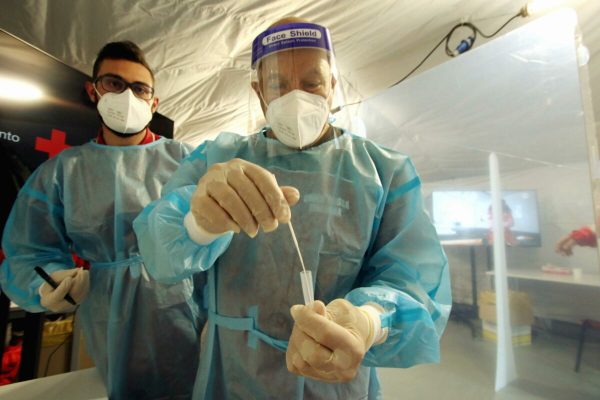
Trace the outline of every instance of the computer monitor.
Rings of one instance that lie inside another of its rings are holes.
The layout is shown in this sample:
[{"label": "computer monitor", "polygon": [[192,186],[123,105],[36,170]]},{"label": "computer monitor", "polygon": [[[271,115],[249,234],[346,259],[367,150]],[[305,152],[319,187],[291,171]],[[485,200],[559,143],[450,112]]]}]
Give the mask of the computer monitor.
[{"label": "computer monitor", "polygon": [[[491,229],[491,196],[489,191],[479,190],[441,190],[432,192],[430,199],[431,216],[438,234],[441,240],[482,239],[482,244],[491,243],[493,236]],[[512,246],[534,247],[541,246],[541,242],[536,192],[532,190],[502,191],[503,209],[503,223],[505,227],[505,240],[507,245]]]}]

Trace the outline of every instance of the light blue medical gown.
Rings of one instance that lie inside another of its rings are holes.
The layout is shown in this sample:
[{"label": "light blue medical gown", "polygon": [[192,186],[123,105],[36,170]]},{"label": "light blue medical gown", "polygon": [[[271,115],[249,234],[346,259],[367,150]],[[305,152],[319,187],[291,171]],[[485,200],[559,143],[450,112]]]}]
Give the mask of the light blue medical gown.
[{"label": "light blue medical gown", "polygon": [[[246,137],[225,133],[197,148],[181,165],[163,191],[163,197],[146,208],[133,223],[149,272],[159,280],[176,283],[198,271],[207,271],[208,283],[202,306],[208,309],[209,323],[194,392],[194,399],[379,399],[380,391],[374,367],[405,367],[439,360],[439,340],[447,321],[451,304],[447,260],[430,220],[424,210],[420,189],[420,181],[410,160],[405,156],[348,133],[305,151],[291,149],[261,133]],[[329,384],[292,375],[286,368],[285,351],[294,324],[289,310],[292,305],[303,303],[300,276],[301,266],[288,227],[282,226],[272,233],[260,232],[253,240],[244,234],[228,233],[205,247],[191,241],[183,224],[196,183],[210,165],[240,158],[263,166],[275,175],[279,185],[289,185],[300,189],[300,202],[292,208],[292,221],[306,266],[315,278],[315,298],[327,303],[337,298],[345,298],[357,306],[373,301],[386,309],[381,321],[389,330],[387,341],[371,348],[365,357],[357,377],[349,383]]]},{"label": "light blue medical gown", "polygon": [[163,138],[147,145],[121,147],[101,145],[92,142],[65,150],[39,167],[28,180],[19,194],[5,228],[2,245],[7,257],[0,271],[0,284],[10,298],[30,312],[46,311],[41,305],[38,290],[43,281],[33,270],[37,264],[49,272],[72,267],[71,250],[90,262],[90,292],[78,310],[82,323],[86,346],[106,384],[110,399],[190,398],[198,364],[200,315],[197,301],[193,297],[193,281],[190,275],[174,284],[163,284],[150,279],[144,270],[132,224],[133,220],[146,205],[158,198],[162,187],[190,150],[186,145]]}]

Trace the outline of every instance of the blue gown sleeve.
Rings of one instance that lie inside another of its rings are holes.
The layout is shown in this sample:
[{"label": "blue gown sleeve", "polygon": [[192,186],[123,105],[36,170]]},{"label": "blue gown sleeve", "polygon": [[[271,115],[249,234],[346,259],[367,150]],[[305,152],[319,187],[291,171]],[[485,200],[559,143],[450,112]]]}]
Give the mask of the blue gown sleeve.
[{"label": "blue gown sleeve", "polygon": [[5,226],[2,241],[2,247],[6,257],[0,268],[0,286],[10,299],[26,310],[32,312],[47,311],[40,303],[39,288],[44,282],[34,270],[34,266],[40,266],[49,273],[73,266],[70,249],[71,245],[64,224],[64,211],[61,192],[59,166],[56,160],[52,159],[39,167],[27,181],[19,193]]},{"label": "blue gown sleeve", "polygon": [[449,273],[447,260],[434,228],[424,208],[420,187],[420,181],[411,162],[407,159],[403,167],[398,170],[391,179],[373,225],[373,237],[369,252],[363,263],[357,287],[347,294],[346,299],[357,306],[370,302],[376,303],[383,307],[382,326],[388,328],[387,340],[383,343],[372,347],[363,360],[363,365],[383,367],[408,367],[423,363],[439,362],[440,353],[439,342],[449,316],[451,301]]},{"label": "blue gown sleeve", "polygon": [[147,270],[154,279],[166,283],[175,283],[189,277],[195,273],[208,270],[228,247],[233,236],[233,232],[225,234],[207,245],[200,245],[191,240],[184,225],[184,218],[190,208],[190,201],[198,180],[206,172],[207,166],[204,144],[197,149],[185,159],[163,188],[161,199],[155,201],[149,204],[134,221],[133,225],[138,241],[139,248]]},{"label": "blue gown sleeve", "polygon": [[161,193],[163,197],[172,191],[178,188],[191,185],[196,186],[199,179],[207,171],[206,152],[206,142],[194,150],[192,152],[186,144],[185,149],[187,153],[177,169],[162,188]]}]

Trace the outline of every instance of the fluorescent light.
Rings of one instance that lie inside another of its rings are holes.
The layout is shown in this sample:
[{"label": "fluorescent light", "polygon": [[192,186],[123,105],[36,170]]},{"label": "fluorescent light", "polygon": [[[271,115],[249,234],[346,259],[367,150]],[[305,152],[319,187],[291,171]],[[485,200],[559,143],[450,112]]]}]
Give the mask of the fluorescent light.
[{"label": "fluorescent light", "polygon": [[0,98],[15,101],[33,101],[42,98],[43,94],[42,90],[36,85],[26,81],[17,79],[0,77]]},{"label": "fluorescent light", "polygon": [[521,9],[521,14],[526,17],[527,16],[538,15],[551,10],[552,9],[562,5],[566,0],[534,0],[529,2]]}]

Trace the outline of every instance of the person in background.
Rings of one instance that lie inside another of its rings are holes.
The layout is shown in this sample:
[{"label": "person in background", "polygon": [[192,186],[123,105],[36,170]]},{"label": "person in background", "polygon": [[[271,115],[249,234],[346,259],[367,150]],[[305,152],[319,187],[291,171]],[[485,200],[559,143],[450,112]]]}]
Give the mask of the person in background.
[{"label": "person in background", "polygon": [[[508,205],[504,199],[502,199],[502,219],[504,230],[505,243],[510,246],[514,246],[518,244],[518,241],[511,230],[514,225],[514,219],[511,208]],[[486,239],[489,244],[493,244],[493,232],[492,209],[491,204],[488,208],[488,220],[490,227],[486,236]]]},{"label": "person in background", "polygon": [[[107,43],[100,51],[93,66],[93,80],[85,85],[87,94],[98,110],[100,125],[96,139],[86,144],[67,149],[38,167],[20,191],[4,230],[2,245],[6,258],[0,269],[0,284],[9,297],[21,307],[31,312],[70,312],[75,308],[64,299],[68,293],[77,303],[87,349],[107,386],[110,399],[190,399],[198,360],[200,312],[193,296],[194,283],[191,276],[172,284],[163,284],[148,278],[132,226],[133,220],[146,205],[159,197],[163,185],[190,151],[187,145],[155,135],[148,127],[159,101],[154,92],[154,76],[140,48],[130,41]],[[36,266],[43,268],[59,285],[55,290],[33,271]],[[90,262],[90,272],[73,267],[72,252]]]},{"label": "person in background", "polygon": [[589,227],[585,226],[575,230],[574,230],[569,234],[561,238],[555,245],[555,251],[564,256],[571,256],[573,253],[573,249],[575,246],[592,247],[597,247],[597,236],[594,227]]},{"label": "person in background", "polygon": [[[209,312],[194,395],[195,399],[314,399],[346,399],[379,398],[380,392],[375,367],[406,367],[440,360],[439,343],[451,306],[447,260],[433,226],[424,209],[419,180],[410,158],[331,125],[328,121],[334,90],[338,82],[329,31],[325,27],[295,18],[286,18],[275,23],[254,40],[252,54],[253,86],[269,125],[249,137],[222,132],[214,141],[205,141],[183,162],[164,189],[162,198],[148,206],[133,223],[149,273],[161,281],[175,283],[203,270],[209,281],[201,305]],[[302,306],[301,265],[291,234],[292,221],[306,269],[311,271],[316,301]]]}]

